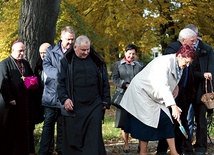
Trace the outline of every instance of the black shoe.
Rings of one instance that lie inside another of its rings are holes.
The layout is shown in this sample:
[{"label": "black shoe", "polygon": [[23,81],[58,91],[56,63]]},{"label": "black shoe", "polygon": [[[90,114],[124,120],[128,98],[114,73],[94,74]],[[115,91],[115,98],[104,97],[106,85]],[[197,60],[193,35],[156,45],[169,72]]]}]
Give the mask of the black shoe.
[{"label": "black shoe", "polygon": [[203,152],[195,152],[194,155],[205,155],[205,153]]},{"label": "black shoe", "polygon": [[130,153],[130,149],[123,149],[123,152],[126,153]]},{"label": "black shoe", "polygon": [[156,155],[167,155],[167,153],[165,152],[157,152]]},{"label": "black shoe", "polygon": [[57,155],[62,155],[62,153],[63,152],[59,151],[58,150]]},{"label": "black shoe", "polygon": [[140,153],[140,146],[138,144],[138,148],[137,153]]}]

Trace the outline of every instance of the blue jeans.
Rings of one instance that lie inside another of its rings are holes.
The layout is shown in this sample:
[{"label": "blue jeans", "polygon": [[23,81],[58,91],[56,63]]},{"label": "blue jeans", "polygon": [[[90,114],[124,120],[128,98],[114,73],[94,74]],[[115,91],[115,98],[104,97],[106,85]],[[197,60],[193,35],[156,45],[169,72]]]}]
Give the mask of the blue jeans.
[{"label": "blue jeans", "polygon": [[55,122],[57,122],[57,134],[56,147],[56,151],[58,152],[62,152],[62,128],[63,124],[62,117],[60,113],[60,109],[56,108],[44,107],[44,114],[45,116],[43,128],[41,140],[40,142],[39,155],[45,155],[52,154],[52,153],[54,150],[54,136]]},{"label": "blue jeans", "polygon": [[192,104],[190,104],[187,117],[188,124],[190,132],[190,139],[193,140],[194,126],[194,110]]}]

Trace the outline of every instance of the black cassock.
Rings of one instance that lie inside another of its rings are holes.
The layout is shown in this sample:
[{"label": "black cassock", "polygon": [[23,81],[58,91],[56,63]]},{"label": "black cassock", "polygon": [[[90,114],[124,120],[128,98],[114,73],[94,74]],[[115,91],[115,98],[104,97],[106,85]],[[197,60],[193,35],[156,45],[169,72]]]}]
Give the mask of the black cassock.
[{"label": "black cassock", "polygon": [[[11,56],[0,62],[0,155],[27,155],[30,153],[34,152],[33,137],[34,124],[33,120],[34,110],[33,112],[34,96],[34,91],[26,89],[24,82],[22,78],[22,74],[19,69],[17,64]],[[21,60],[23,75],[25,77],[34,75],[30,67],[29,63],[25,60]],[[13,100],[16,100],[16,105],[11,105],[9,102]]]},{"label": "black cassock", "polygon": [[102,107],[103,109],[102,101],[98,89],[98,74],[96,68],[96,66],[90,57],[88,57],[85,59],[80,59],[75,56],[74,60],[73,73],[70,73],[69,76],[73,76],[73,92],[75,108],[76,117],[68,117],[64,116],[63,149],[63,154],[66,155],[104,155],[106,154],[104,145],[102,137]]}]

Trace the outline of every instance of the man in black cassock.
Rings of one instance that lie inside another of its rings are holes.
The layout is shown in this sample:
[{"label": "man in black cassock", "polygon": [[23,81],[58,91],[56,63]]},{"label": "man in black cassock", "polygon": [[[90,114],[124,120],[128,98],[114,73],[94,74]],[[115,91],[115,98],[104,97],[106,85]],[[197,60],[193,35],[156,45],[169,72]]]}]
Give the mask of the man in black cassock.
[{"label": "man in black cassock", "polygon": [[12,46],[12,53],[9,57],[5,59],[0,62],[0,113],[1,111],[0,118],[0,155],[29,155],[30,153],[34,153],[33,136],[34,123],[33,120],[33,111],[32,107],[34,98],[33,97],[33,90],[29,90],[25,88],[24,81],[24,77],[31,76],[33,75],[32,69],[27,61],[23,59],[25,48],[24,44],[20,41],[15,41]]},{"label": "man in black cassock", "polygon": [[103,110],[110,107],[110,89],[108,79],[107,72],[105,64],[103,60],[90,46],[90,40],[85,36],[79,36],[76,40],[73,48],[67,53],[65,57],[61,59],[60,70],[58,74],[58,85],[57,89],[59,98],[64,107],[62,110],[62,114],[64,119],[63,146],[63,155],[106,155],[106,153],[102,137],[102,126]]}]

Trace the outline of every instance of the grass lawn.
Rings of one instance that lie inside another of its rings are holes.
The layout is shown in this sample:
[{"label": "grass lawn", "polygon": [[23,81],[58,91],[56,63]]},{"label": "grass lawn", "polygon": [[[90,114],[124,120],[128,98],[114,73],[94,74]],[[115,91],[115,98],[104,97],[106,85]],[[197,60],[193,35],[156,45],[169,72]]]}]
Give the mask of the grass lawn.
[{"label": "grass lawn", "polygon": [[[111,106],[111,109],[106,111],[105,118],[103,126],[103,135],[104,143],[108,146],[109,146],[113,144],[123,144],[123,141],[121,137],[121,130],[116,128],[114,128],[115,116],[115,112],[116,108],[113,106]],[[35,139],[35,144],[36,152],[38,152],[39,147],[39,143],[41,136],[43,123],[39,123],[41,124],[37,124],[35,130],[34,129]],[[210,137],[212,140],[214,137],[214,118],[212,118],[212,123],[208,129]],[[136,140],[132,139],[130,139],[130,141],[136,143]],[[209,138],[208,141],[209,143]]]}]

